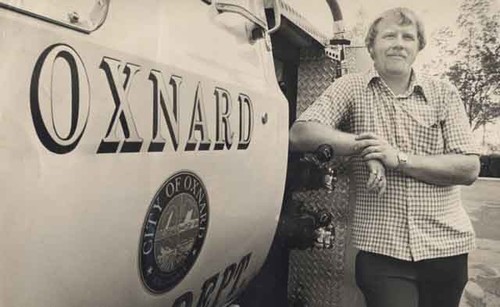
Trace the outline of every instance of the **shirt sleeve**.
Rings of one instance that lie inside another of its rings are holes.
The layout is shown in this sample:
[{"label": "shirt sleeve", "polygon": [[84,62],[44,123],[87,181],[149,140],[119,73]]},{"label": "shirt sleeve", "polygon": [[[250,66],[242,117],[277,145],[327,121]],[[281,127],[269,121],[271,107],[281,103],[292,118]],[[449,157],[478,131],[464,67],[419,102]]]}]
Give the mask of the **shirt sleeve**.
[{"label": "shirt sleeve", "polygon": [[339,78],[335,81],[320,95],[318,99],[309,106],[299,117],[296,121],[312,121],[333,127],[337,127],[340,123],[346,119],[351,110],[352,98],[350,94],[352,91],[352,85],[348,76]]},{"label": "shirt sleeve", "polygon": [[458,154],[480,154],[480,150],[472,135],[472,132],[468,117],[465,111],[464,105],[456,88],[450,85],[446,95],[444,103],[445,103],[444,118],[442,122],[442,127],[444,143],[444,153],[449,154],[453,153]]}]

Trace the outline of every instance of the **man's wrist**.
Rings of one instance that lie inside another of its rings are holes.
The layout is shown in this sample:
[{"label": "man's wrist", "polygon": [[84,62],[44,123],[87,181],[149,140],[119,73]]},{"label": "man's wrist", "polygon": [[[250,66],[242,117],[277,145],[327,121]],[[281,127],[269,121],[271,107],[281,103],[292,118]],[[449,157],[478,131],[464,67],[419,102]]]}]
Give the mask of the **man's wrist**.
[{"label": "man's wrist", "polygon": [[398,164],[395,170],[402,171],[406,168],[408,164],[409,158],[408,154],[402,151],[398,151],[397,157],[398,161]]}]

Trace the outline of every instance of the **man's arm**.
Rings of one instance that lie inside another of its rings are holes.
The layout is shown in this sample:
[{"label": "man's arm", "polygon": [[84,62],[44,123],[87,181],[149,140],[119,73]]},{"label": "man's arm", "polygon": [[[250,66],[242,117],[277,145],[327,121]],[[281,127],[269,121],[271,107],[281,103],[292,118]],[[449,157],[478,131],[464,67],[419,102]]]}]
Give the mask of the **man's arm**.
[{"label": "man's arm", "polygon": [[316,122],[308,121],[300,121],[294,123],[290,131],[290,149],[293,151],[301,151],[303,152],[316,150],[321,144],[329,144],[333,148],[335,155],[351,155],[355,154],[354,148],[356,135],[354,134],[344,132]]},{"label": "man's arm", "polygon": [[479,173],[480,167],[479,157],[477,155],[455,154],[429,155],[430,156],[414,155],[409,155],[408,160],[404,165],[400,165],[398,157],[398,149],[394,148],[383,139],[373,134],[367,133],[357,137],[357,143],[355,146],[362,149],[361,155],[365,160],[376,159],[380,160],[387,169],[399,169],[405,174],[426,183],[445,186],[450,185],[471,185],[477,178]]},{"label": "man's arm", "polygon": [[452,154],[443,154],[445,155],[424,156],[410,155],[408,161],[401,170],[405,174],[427,183],[444,186],[451,185],[471,185],[478,178],[480,167],[479,157],[476,155]]},{"label": "man's arm", "polygon": [[[331,145],[335,155],[339,155],[346,156],[359,154],[362,148],[356,145],[357,143],[355,134],[347,133],[319,123],[310,121],[308,122],[300,121],[294,123],[290,131],[290,148],[292,151],[309,152],[315,151],[320,145],[325,144]],[[374,160],[368,160],[366,164],[370,173],[366,184],[367,190],[376,192],[379,196],[385,193],[386,187],[385,169],[381,162]]]}]

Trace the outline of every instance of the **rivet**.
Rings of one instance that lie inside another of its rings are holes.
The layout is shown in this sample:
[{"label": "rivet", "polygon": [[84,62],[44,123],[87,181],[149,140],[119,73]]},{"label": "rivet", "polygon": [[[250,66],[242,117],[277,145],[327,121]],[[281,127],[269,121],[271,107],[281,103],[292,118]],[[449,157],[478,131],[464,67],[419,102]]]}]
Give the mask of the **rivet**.
[{"label": "rivet", "polygon": [[72,12],[68,14],[69,20],[70,22],[74,24],[74,23],[78,23],[80,18],[78,13],[74,11],[75,12]]},{"label": "rivet", "polygon": [[266,111],[262,116],[262,117],[261,119],[263,124],[266,124],[268,121],[268,114]]}]

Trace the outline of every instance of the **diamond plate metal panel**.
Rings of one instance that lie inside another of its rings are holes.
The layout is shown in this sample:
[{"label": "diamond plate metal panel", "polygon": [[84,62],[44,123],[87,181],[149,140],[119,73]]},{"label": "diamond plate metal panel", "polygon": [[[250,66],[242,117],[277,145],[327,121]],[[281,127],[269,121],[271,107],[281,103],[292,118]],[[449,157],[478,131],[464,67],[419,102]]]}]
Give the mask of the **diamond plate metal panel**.
[{"label": "diamond plate metal panel", "polygon": [[340,68],[340,64],[325,56],[324,51],[311,51],[307,50],[302,52],[298,74],[298,85],[297,108],[297,117],[328,87],[335,78]]},{"label": "diamond plate metal panel", "polygon": [[289,279],[288,289],[290,306],[330,307],[335,306],[340,306],[342,289],[344,277],[344,258],[346,226],[346,209],[348,202],[348,179],[345,175],[341,175],[336,185],[335,191],[329,194],[326,191],[294,193],[293,197],[315,207],[327,209],[333,213],[336,235],[334,248],[330,250],[319,250],[315,249],[302,251],[300,250],[292,250],[290,254]]},{"label": "diamond plate metal panel", "polygon": [[[290,254],[288,293],[290,306],[295,307],[303,306],[314,307],[330,307],[341,306],[341,298],[344,279],[344,253],[346,246],[346,231],[348,216],[349,192],[349,180],[345,170],[346,160],[338,159],[331,164],[338,171],[338,179],[334,192],[320,191],[296,192],[292,195],[293,199],[302,201],[311,206],[326,209],[332,213],[336,236],[334,249],[328,250],[292,250]],[[301,64],[299,69],[297,114],[300,115],[331,83],[339,73],[340,63],[326,57],[322,52],[305,51],[301,55]]]}]

